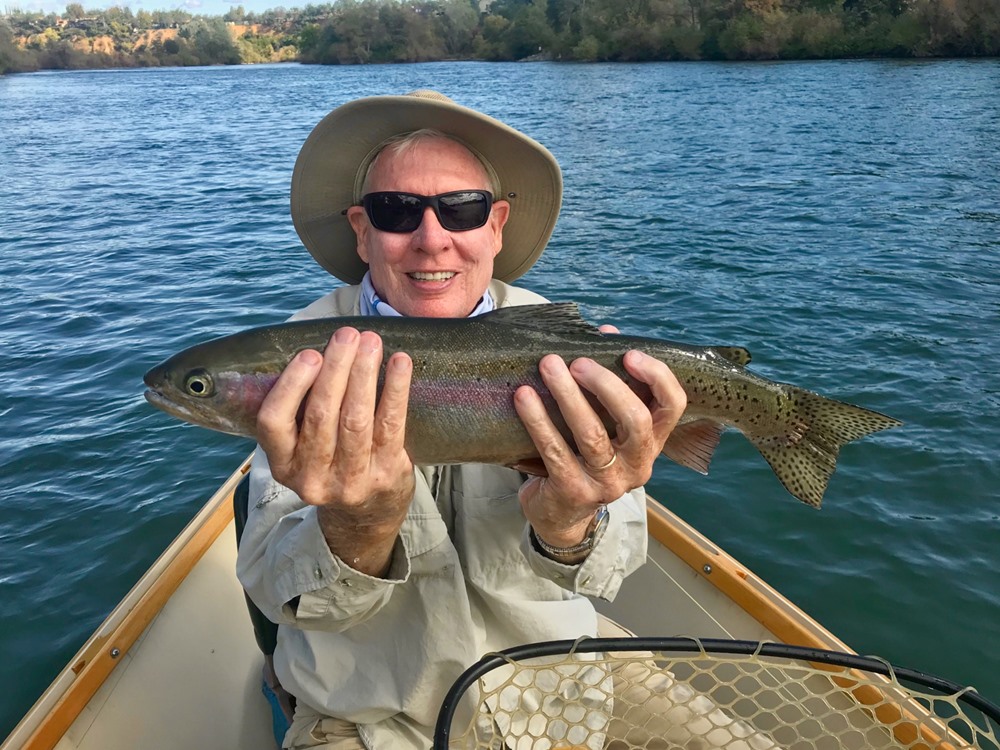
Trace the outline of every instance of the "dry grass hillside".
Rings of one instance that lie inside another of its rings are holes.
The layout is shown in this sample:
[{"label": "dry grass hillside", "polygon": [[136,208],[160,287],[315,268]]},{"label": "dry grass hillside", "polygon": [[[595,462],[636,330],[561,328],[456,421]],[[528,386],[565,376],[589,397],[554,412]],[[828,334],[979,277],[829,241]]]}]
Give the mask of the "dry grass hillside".
[{"label": "dry grass hillside", "polygon": [[168,29],[154,29],[141,32],[138,38],[134,43],[132,48],[135,50],[143,46],[147,47],[151,46],[157,42],[161,44],[166,41],[177,37],[179,29],[173,28]]},{"label": "dry grass hillside", "polygon": [[[48,44],[64,39],[76,50],[85,54],[103,55],[112,57],[119,53],[132,53],[151,48],[155,45],[162,46],[165,42],[176,39],[180,33],[178,28],[149,29],[135,32],[134,37],[127,42],[117,47],[114,39],[111,35],[88,36],[65,36],[66,22],[55,28],[49,28],[38,34],[15,37],[14,41],[21,49],[34,48],[43,48]],[[271,38],[276,36],[273,32],[259,24],[239,24],[227,23],[226,27],[234,43],[240,41],[247,35],[266,38]],[[296,48],[287,46],[274,50],[271,54],[271,61],[295,60]],[[265,48],[264,56],[266,60],[267,53]]]}]

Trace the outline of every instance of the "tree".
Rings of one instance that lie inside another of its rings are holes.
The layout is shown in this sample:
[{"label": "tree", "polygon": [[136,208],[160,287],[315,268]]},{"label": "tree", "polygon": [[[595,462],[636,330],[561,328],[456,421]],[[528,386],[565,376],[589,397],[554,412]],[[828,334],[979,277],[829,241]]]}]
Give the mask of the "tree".
[{"label": "tree", "polygon": [[501,12],[511,21],[503,36],[503,47],[504,57],[508,59],[522,59],[550,49],[554,40],[554,35],[547,19],[547,4],[545,0],[535,0],[531,2],[518,2],[514,0],[507,0]]},{"label": "tree", "polygon": [[487,15],[483,21],[480,37],[476,41],[474,47],[476,55],[483,59],[492,60],[504,59],[501,50],[503,38],[511,24],[505,17],[497,15]]},{"label": "tree", "polygon": [[66,5],[65,12],[65,17],[70,20],[79,20],[85,16],[85,12],[81,3],[71,3]]},{"label": "tree", "polygon": [[185,25],[178,34],[179,38],[187,40],[187,48],[180,51],[190,53],[193,58],[192,64],[210,65],[215,64],[239,64],[240,55],[225,23],[221,18],[208,18],[200,17]]},{"label": "tree", "polygon": [[23,69],[25,55],[21,51],[14,41],[13,31],[5,18],[0,18],[0,75],[11,72],[15,72]]},{"label": "tree", "polygon": [[223,20],[237,24],[244,24],[246,17],[246,12],[243,6],[239,5],[240,6],[231,6],[229,11],[223,16]]},{"label": "tree", "polygon": [[731,20],[719,36],[718,43],[720,50],[727,59],[738,60],[761,60],[776,59],[780,57],[780,53],[791,36],[791,29],[785,14],[780,11],[762,15],[747,13]]},{"label": "tree", "polygon": [[462,56],[470,54],[472,49],[472,44],[479,26],[479,14],[468,0],[445,0],[440,5],[440,10],[436,12],[442,37],[448,56]]}]

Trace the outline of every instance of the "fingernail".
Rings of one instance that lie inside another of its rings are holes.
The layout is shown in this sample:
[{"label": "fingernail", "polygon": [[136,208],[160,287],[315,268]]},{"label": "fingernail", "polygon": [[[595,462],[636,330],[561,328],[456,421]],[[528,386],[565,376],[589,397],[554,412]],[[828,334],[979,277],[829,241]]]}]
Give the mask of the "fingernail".
[{"label": "fingernail", "polygon": [[337,343],[346,344],[353,342],[358,335],[357,331],[351,328],[341,328],[336,331],[334,335],[334,339]]},{"label": "fingernail", "polygon": [[563,370],[566,368],[565,362],[560,356],[553,354],[544,357],[539,364],[539,369],[552,374],[554,374]]},{"label": "fingernail", "polygon": [[397,354],[390,358],[388,365],[390,367],[394,370],[401,373],[410,368],[411,362],[409,357],[401,354]]},{"label": "fingernail", "polygon": [[308,366],[313,367],[320,365],[323,360],[322,356],[315,350],[308,349],[300,352],[297,356],[299,362]]},{"label": "fingernail", "polygon": [[380,349],[381,343],[381,339],[375,335],[370,335],[366,336],[362,334],[361,337],[361,344],[360,348],[367,353],[375,352]]}]

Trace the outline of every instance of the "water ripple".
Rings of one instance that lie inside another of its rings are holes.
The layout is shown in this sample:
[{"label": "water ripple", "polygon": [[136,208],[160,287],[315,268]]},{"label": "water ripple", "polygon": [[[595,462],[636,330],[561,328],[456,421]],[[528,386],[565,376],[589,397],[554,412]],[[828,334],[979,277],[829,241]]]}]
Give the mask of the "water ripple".
[{"label": "water ripple", "polygon": [[432,87],[508,121],[548,145],[564,165],[566,192],[560,223],[546,253],[523,283],[554,299],[579,301],[587,317],[638,334],[751,347],[757,371],[879,409],[906,421],[904,428],[846,448],[820,514],[791,501],[753,448],[734,435],[725,437],[708,479],[663,462],[650,483],[650,491],[858,649],[975,685],[995,699],[1000,693],[1000,669],[987,644],[1000,642],[1000,592],[994,583],[999,525],[995,453],[1000,445],[1000,212],[999,63],[875,61],[778,64],[500,65],[465,63],[337,68],[286,66],[62,73],[8,77],[0,81],[0,316],[0,489],[5,499],[0,525],[1,679],[12,691],[0,712],[0,735],[10,728],[73,652],[251,446],[246,442],[183,425],[149,409],[141,398],[141,373],[168,353],[206,338],[281,319],[335,285],[300,246],[288,217],[288,183],[297,150],[313,125],[335,105],[357,96]]}]

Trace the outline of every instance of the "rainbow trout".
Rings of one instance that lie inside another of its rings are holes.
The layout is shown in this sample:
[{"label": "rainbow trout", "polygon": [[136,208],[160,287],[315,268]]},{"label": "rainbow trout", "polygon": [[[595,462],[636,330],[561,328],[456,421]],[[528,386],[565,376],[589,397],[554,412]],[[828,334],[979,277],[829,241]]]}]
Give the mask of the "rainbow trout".
[{"label": "rainbow trout", "polygon": [[[902,423],[892,418],[787,384],[769,381],[744,368],[751,358],[745,349],[733,347],[697,347],[648,338],[603,333],[582,319],[574,303],[509,307],[469,319],[349,317],[301,321],[248,330],[191,347],[150,370],[145,376],[147,401],[177,418],[215,430],[253,438],[260,404],[287,363],[303,348],[323,350],[334,330],[347,326],[377,332],[383,340],[384,361],[397,350],[409,354],[414,363],[406,431],[406,449],[415,464],[484,463],[511,465],[539,455],[513,408],[513,391],[525,384],[537,389],[564,436],[573,440],[538,372],[537,364],[545,354],[554,353],[569,361],[585,355],[615,372],[645,399],[649,390],[626,373],[621,362],[625,352],[635,348],[668,364],[688,394],[688,408],[663,449],[664,456],[705,474],[723,429],[734,426],[760,451],[786,489],[805,503],[819,508],[841,445]],[[605,413],[609,430],[615,428]]]}]

